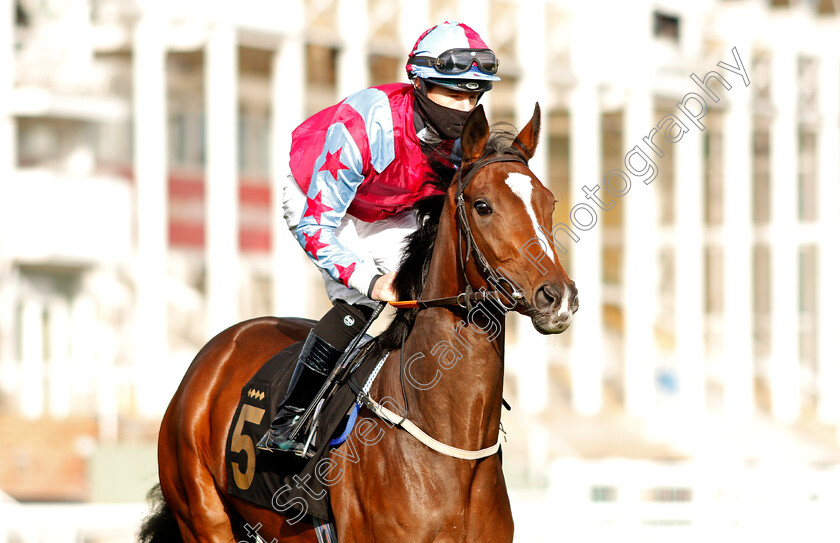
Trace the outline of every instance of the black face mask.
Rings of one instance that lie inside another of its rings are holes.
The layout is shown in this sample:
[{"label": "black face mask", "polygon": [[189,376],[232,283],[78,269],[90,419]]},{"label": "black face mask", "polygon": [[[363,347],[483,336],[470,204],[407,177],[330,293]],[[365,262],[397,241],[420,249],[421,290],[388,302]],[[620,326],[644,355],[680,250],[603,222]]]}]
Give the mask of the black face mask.
[{"label": "black face mask", "polygon": [[440,105],[434,102],[425,95],[422,91],[415,89],[414,93],[417,110],[423,120],[427,123],[444,139],[455,140],[460,138],[463,126],[470,112],[451,109]]}]

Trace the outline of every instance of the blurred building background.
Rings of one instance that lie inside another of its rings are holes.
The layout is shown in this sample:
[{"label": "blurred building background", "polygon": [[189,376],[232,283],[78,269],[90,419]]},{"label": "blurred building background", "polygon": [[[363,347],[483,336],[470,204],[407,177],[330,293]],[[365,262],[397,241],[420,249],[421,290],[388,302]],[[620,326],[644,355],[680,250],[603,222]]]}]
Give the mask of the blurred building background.
[{"label": "blurred building background", "polygon": [[[328,305],[318,274],[286,231],[274,190],[286,170],[291,130],[307,116],[368,85],[405,80],[405,55],[423,30],[447,18],[473,26],[501,57],[501,81],[482,100],[492,119],[525,124],[537,100],[544,111],[541,146],[531,166],[559,199],[555,221],[576,233],[578,242],[555,228],[555,238],[569,250],[563,261],[580,288],[581,307],[569,333],[544,339],[519,315],[508,316],[507,396],[505,465],[520,541],[593,541],[617,536],[645,542],[697,534],[721,538],[830,541],[839,533],[835,513],[840,502],[840,339],[840,2],[836,0],[724,0],[595,3],[545,0],[244,0],[235,3],[180,0],[0,0],[0,514],[0,541],[130,541],[145,491],[156,482],[155,440],[160,417],[192,357],[211,336],[237,321],[261,315],[320,317]],[[708,105],[701,128],[686,121],[687,134],[672,145],[653,131],[688,93],[698,93]],[[621,199],[606,191],[634,146],[656,159],[656,177],[648,184],[636,176]],[[598,185],[600,197],[607,210],[585,195]],[[746,77],[724,69],[741,61]]]}]

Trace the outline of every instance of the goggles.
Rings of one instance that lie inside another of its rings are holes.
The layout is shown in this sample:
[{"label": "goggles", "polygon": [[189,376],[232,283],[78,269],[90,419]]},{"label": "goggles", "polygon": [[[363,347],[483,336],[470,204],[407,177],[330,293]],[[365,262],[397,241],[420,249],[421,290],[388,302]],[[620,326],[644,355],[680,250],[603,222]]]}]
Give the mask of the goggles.
[{"label": "goggles", "polygon": [[459,74],[468,72],[474,63],[482,73],[493,75],[498,71],[499,61],[493,51],[489,49],[449,49],[437,57],[430,57],[414,56],[409,59],[409,63],[421,66],[429,66],[433,67],[442,74]]}]

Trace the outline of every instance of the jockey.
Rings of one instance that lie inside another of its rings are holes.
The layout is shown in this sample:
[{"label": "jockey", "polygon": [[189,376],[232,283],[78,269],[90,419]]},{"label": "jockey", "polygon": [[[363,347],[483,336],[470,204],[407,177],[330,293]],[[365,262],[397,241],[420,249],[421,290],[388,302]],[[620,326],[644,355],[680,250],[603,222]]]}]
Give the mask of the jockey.
[{"label": "jockey", "polygon": [[290,160],[291,172],[283,188],[284,217],[293,235],[323,276],[328,295],[334,307],[323,316],[306,339],[278,415],[257,447],[270,450],[302,450],[302,445],[288,438],[291,430],[354,337],[363,330],[378,301],[397,301],[393,282],[406,236],[419,227],[410,207],[418,200],[437,191],[425,182],[432,173],[428,159],[432,154],[449,156],[454,168],[460,163],[458,139],[467,116],[483,93],[492,89],[499,60],[478,34],[467,25],[448,21],[423,32],[409,55],[406,70],[411,84],[389,84],[365,89],[310,117],[293,132]]}]

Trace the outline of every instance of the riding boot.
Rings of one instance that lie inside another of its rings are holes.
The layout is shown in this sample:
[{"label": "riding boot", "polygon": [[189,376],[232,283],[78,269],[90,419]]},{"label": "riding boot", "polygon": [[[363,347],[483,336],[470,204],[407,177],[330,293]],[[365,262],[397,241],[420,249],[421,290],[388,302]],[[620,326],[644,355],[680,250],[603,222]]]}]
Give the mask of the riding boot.
[{"label": "riding boot", "polygon": [[331,372],[334,366],[352,340],[363,328],[371,313],[370,309],[364,306],[353,306],[338,300],[335,306],[326,314],[311,331],[303,346],[278,413],[266,433],[257,444],[257,448],[275,451],[301,451],[304,444],[292,439],[289,435]]},{"label": "riding boot", "polygon": [[277,414],[267,432],[257,444],[258,448],[269,450],[299,450],[302,444],[288,438],[290,432],[308,406],[314,394],[320,387],[334,364],[341,355],[341,351],[315,335],[315,331],[311,330],[297,361],[284,398]]}]

